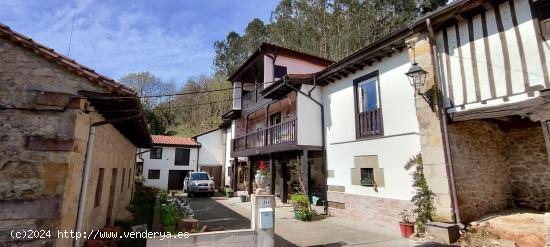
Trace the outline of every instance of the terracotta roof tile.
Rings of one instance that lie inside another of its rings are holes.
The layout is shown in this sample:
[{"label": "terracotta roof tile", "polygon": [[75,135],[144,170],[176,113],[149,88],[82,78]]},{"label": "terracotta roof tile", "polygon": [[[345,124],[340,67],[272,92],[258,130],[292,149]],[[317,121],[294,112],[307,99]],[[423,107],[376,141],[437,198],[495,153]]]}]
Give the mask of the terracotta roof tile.
[{"label": "terracotta roof tile", "polygon": [[169,145],[180,146],[195,146],[200,147],[201,145],[189,137],[173,136],[153,135],[151,135],[153,144],[162,145],[166,145],[171,146]]}]

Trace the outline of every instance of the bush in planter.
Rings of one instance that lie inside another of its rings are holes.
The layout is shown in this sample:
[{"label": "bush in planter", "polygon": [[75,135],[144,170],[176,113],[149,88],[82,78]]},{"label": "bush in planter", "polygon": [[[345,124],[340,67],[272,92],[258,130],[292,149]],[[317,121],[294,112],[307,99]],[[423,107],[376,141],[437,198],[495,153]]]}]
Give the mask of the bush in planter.
[{"label": "bush in planter", "polygon": [[225,191],[225,196],[228,198],[233,197],[234,193],[234,192],[230,187],[226,187],[224,191]]},{"label": "bush in planter", "polygon": [[240,201],[242,202],[246,202],[247,200],[247,195],[246,195],[242,194],[244,195],[240,195]]},{"label": "bush in planter", "polygon": [[310,208],[310,202],[308,196],[304,194],[293,194],[291,197],[292,204],[294,209],[294,214],[296,219],[304,221],[311,221],[314,215],[315,215],[315,211]]},{"label": "bush in planter", "polygon": [[161,207],[160,217],[161,215],[161,221],[163,225],[164,229],[164,231],[172,233],[176,233],[176,224],[180,221],[182,216],[181,213],[176,205],[172,202],[171,202]]}]

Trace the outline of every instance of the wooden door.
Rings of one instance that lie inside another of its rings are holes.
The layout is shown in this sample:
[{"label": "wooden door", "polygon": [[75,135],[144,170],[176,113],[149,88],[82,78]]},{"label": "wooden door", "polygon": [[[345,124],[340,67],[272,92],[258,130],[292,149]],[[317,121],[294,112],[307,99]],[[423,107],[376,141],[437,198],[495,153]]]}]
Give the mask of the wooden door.
[{"label": "wooden door", "polygon": [[206,172],[212,177],[214,178],[214,182],[217,189],[222,188],[222,166],[201,166],[200,170]]}]

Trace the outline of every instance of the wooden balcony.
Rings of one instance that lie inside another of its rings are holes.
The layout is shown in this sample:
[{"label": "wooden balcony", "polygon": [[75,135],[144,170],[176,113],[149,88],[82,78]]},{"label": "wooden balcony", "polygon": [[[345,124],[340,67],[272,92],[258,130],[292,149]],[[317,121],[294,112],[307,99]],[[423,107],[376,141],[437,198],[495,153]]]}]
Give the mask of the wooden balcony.
[{"label": "wooden balcony", "polygon": [[366,138],[375,136],[379,136],[383,135],[382,114],[381,110],[382,109],[378,108],[373,110],[362,112],[357,114],[357,121],[356,130],[357,138]]},{"label": "wooden balcony", "polygon": [[264,129],[256,131],[234,139],[233,142],[233,153],[240,156],[246,156],[251,154],[266,153],[283,149],[289,146],[296,146],[297,140],[297,131],[296,120],[295,118],[288,121],[270,126]]}]

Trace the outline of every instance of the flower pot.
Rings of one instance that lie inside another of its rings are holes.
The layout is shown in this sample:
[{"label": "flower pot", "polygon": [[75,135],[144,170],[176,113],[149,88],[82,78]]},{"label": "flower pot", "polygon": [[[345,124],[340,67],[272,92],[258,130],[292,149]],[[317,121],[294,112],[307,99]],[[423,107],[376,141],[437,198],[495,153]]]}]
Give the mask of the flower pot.
[{"label": "flower pot", "polygon": [[224,192],[226,193],[225,196],[226,198],[230,198],[234,196],[234,192]]},{"label": "flower pot", "polygon": [[270,183],[270,177],[265,174],[261,174],[263,173],[259,170],[258,170],[255,176],[255,182],[258,188],[256,189],[255,194],[269,194],[269,190],[268,187]]},{"label": "flower pot", "polygon": [[242,202],[246,202],[247,200],[247,196],[245,195],[240,195],[240,201]]},{"label": "flower pot", "polygon": [[401,236],[405,238],[409,238],[414,232],[414,224],[399,222],[400,228]]}]

